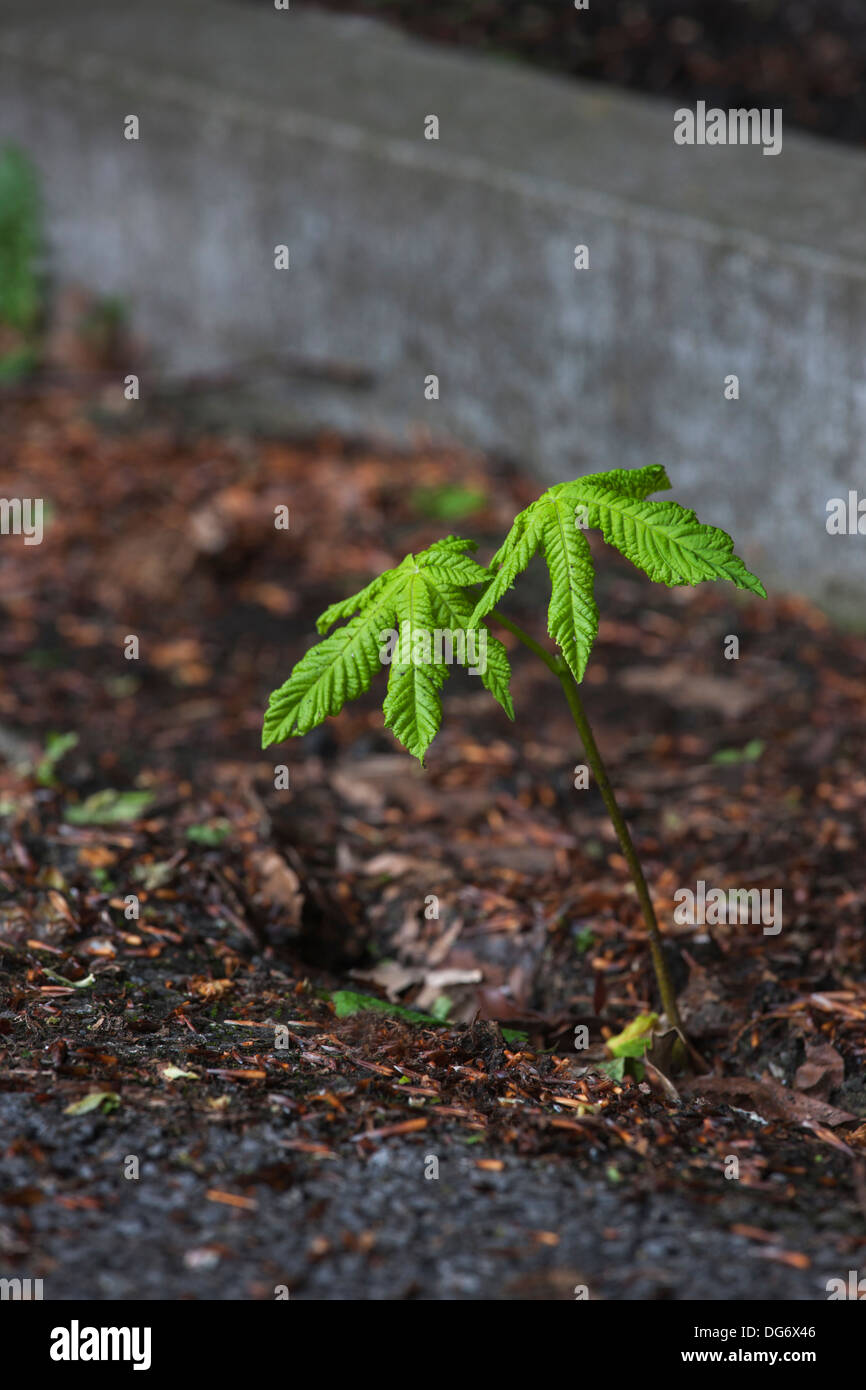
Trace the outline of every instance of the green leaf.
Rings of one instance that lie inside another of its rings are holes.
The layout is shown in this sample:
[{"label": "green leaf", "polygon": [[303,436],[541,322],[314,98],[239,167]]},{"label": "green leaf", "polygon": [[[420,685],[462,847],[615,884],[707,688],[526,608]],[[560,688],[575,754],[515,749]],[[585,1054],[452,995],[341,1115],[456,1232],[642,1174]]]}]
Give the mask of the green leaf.
[{"label": "green leaf", "polygon": [[[343,1019],[365,1011],[373,1011],[401,1018],[411,1022],[439,1026],[444,1026],[442,1019],[433,1015],[406,1008],[378,998],[344,990],[332,991],[328,996],[334,1004],[336,1016]],[[501,1028],[502,1037],[507,1042],[526,1043],[528,1036],[524,1031]]]},{"label": "green leaf", "polygon": [[401,1018],[411,1022],[433,1024],[442,1027],[442,1021],[432,1015],[406,1008],[378,998],[344,990],[337,990],[330,993],[337,1018],[349,1017],[367,1011],[377,1012]]},{"label": "green leaf", "polygon": [[606,1075],[616,1081],[621,1081],[625,1075],[626,1058],[622,1057],[618,1057],[611,1060],[600,1061],[592,1064],[593,1069]]},{"label": "green leaf", "polygon": [[505,541],[491,560],[491,570],[498,566],[498,571],[477,603],[471,618],[471,626],[475,627],[486,614],[490,613],[521,572],[527,568],[541,541],[540,519],[537,511],[538,503],[533,503],[516,518]]},{"label": "green leaf", "polygon": [[367,690],[380,666],[380,632],[392,615],[387,602],[387,595],[379,595],[369,609],[310,649],[296,666],[285,685],[271,694],[264,722],[262,744],[263,748],[292,736],[305,734],[329,716],[337,714],[346,702],[359,696]]},{"label": "green leaf", "polygon": [[653,1030],[658,1022],[658,1015],[653,1013],[638,1016],[619,1034],[607,1040],[606,1047],[613,1057],[642,1057],[652,1039]]},{"label": "green leaf", "polygon": [[638,1058],[621,1056],[612,1059],[593,1063],[593,1069],[602,1073],[616,1081],[621,1081],[627,1073],[639,1081],[643,1080],[646,1069],[643,1063]]},{"label": "green leaf", "polygon": [[57,786],[57,780],[54,776],[55,765],[63,758],[66,753],[77,745],[79,741],[78,734],[73,732],[65,733],[49,732],[46,736],[44,750],[35,770],[37,780],[41,786]]},{"label": "green leaf", "polygon": [[46,967],[42,967],[42,973],[48,978],[63,986],[79,989],[89,988],[96,983],[96,977],[91,973],[77,981],[73,981]]},{"label": "green leaf", "polygon": [[330,605],[317,620],[317,630],[323,635],[340,619],[348,618],[366,608],[384,591],[400,584],[399,576],[410,568],[413,557],[409,555],[404,558],[400,566],[387,570],[355,594],[346,599]]},{"label": "green leaf", "polygon": [[500,1027],[501,1036],[505,1042],[518,1044],[522,1046],[528,1042],[529,1035],[524,1031]]},{"label": "green leaf", "polygon": [[575,487],[598,486],[625,496],[644,499],[654,492],[667,490],[672,486],[663,465],[650,465],[635,469],[614,469],[601,473],[584,475],[575,480],[556,485],[552,491],[570,489]]},{"label": "green leaf", "polygon": [[[178,871],[178,865],[176,857],[168,860],[140,863],[134,866],[132,872],[132,877],[135,882],[141,883],[146,890],[153,892],[166,886],[171,881]],[[194,826],[187,829],[187,837],[191,839],[195,838],[189,831],[210,830],[210,827],[202,826],[198,827]]]},{"label": "green leaf", "polygon": [[471,556],[461,553],[464,549],[477,550],[477,543],[453,537],[449,537],[436,542],[416,557],[417,564],[426,572],[429,580],[437,586],[447,583],[458,585],[470,585],[488,582],[489,572],[479,565]]},{"label": "green leaf", "polygon": [[78,1101],[71,1104],[64,1109],[64,1114],[76,1116],[84,1115],[100,1109],[105,1114],[110,1113],[118,1108],[121,1102],[118,1094],[112,1091],[95,1091],[89,1093]]},{"label": "green leaf", "polygon": [[643,1079],[646,1068],[641,1060],[652,1042],[653,1030],[658,1023],[658,1015],[653,1013],[638,1016],[619,1034],[607,1040],[606,1048],[612,1054],[612,1058],[595,1064],[597,1070],[620,1082],[627,1073],[639,1081]]},{"label": "green leaf", "polygon": [[606,541],[616,546],[625,557],[655,580],[670,587],[709,580],[728,579],[741,589],[766,597],[764,586],[734,553],[732,538],[721,529],[699,522],[695,512],[672,501],[651,501],[641,497],[631,497],[597,484],[587,485],[578,480],[569,493],[576,503],[586,505],[587,525],[600,528]]},{"label": "green leaf", "polygon": [[551,599],[548,611],[548,632],[559,647],[577,681],[582,679],[598,629],[598,610],[593,597],[594,572],[592,558],[587,540],[575,523],[574,510],[563,495],[552,500],[545,513],[546,521],[542,537],[542,544],[551,580]]},{"label": "green leaf", "polygon": [[473,612],[469,623],[476,625],[490,612],[540,548],[544,554],[551,577],[551,598],[548,614],[548,629],[576,680],[582,679],[597,632],[598,615],[593,596],[593,562],[583,530],[595,527],[630,560],[655,579],[670,585],[724,579],[766,598],[765,588],[734,553],[732,539],[722,530],[699,522],[695,513],[671,501],[648,501],[648,494],[672,486],[663,467],[652,465],[635,470],[615,469],[555,485],[517,516],[508,536],[491,561],[492,577]]},{"label": "green leaf", "polygon": [[[421,762],[442,721],[441,694],[458,640],[466,651],[470,637],[481,639],[483,621],[540,549],[552,581],[547,628],[575,680],[582,680],[598,630],[592,555],[584,531],[593,526],[652,578],[671,585],[724,578],[753,593],[766,596],[761,583],[734,553],[732,539],[722,530],[699,522],[695,513],[674,502],[649,501],[649,493],[671,487],[664,467],[653,465],[637,469],[615,469],[555,485],[519,514],[486,571],[471,556],[475,543],[449,535],[389,569],[348,598],[330,605],[317,621],[322,638],[297,664],[285,684],[271,694],[263,725],[262,747],[305,734],[369,688],[380,666],[391,665],[383,708],[386,725]],[[483,628],[487,658],[476,663],[483,685],[513,719],[509,663],[505,648]],[[464,591],[482,583],[485,589],[474,605]],[[426,642],[435,632],[449,641],[450,649]]]},{"label": "green leaf", "polygon": [[459,521],[479,510],[485,505],[487,499],[485,493],[477,489],[466,488],[459,485],[448,484],[440,487],[417,489],[411,495],[411,504],[419,515],[433,519],[448,522]]},{"label": "green leaf", "polygon": [[134,821],[141,816],[153,801],[153,793],[146,791],[125,791],[121,792],[110,789],[105,789],[90,795],[82,804],[66,806],[64,817],[68,822],[78,825],[108,825]]},{"label": "green leaf", "polygon": [[598,612],[593,596],[593,564],[587,541],[576,521],[574,505],[560,485],[549,491],[518,516],[510,534],[491,563],[500,565],[499,571],[480,599],[469,622],[475,627],[490,611],[539,549],[543,551],[551,578],[551,597],[548,613],[548,630],[578,681],[582,678],[598,628]]},{"label": "green leaf", "polygon": [[[216,848],[222,845],[231,833],[232,827],[228,821],[221,819],[211,824],[190,825],[186,830],[186,837],[190,842],[212,848]],[[144,871],[158,869],[165,869],[167,865],[157,866],[143,866]]]},{"label": "green leaf", "polygon": [[[323,634],[339,620],[348,620],[306,653],[283,686],[271,695],[264,721],[262,747],[307,732],[368,688],[381,665],[390,665],[388,687],[383,706],[386,725],[413,755],[422,760],[441,723],[441,690],[455,654],[465,653],[472,605],[461,589],[488,581],[489,574],[467,553],[476,543],[448,536],[415,555],[410,555],[349,598],[331,605],[319,619],[318,628]],[[514,717],[509,691],[510,670],[504,646],[484,631],[488,656],[480,679],[510,716]],[[398,635],[396,650],[389,634]],[[433,639],[439,632],[441,648]]]},{"label": "green leaf", "polygon": [[765,748],[765,742],[760,739],[752,739],[742,749],[730,748],[716,750],[712,756],[711,761],[715,764],[736,764],[746,762],[757,761],[763,753]]},{"label": "green leaf", "polygon": [[444,667],[425,668],[417,664],[403,666],[392,662],[383,709],[386,725],[413,756],[423,763],[425,753],[440,727],[442,711],[439,690],[445,679]]},{"label": "green leaf", "polygon": [[[514,720],[514,711],[510,688],[511,670],[505,646],[485,628],[486,638],[486,666],[480,675],[481,682],[502,707],[510,719]],[[436,626],[456,632],[461,629],[467,634],[471,631],[482,631],[471,627],[473,605],[464,590],[449,584],[442,584],[430,592]],[[487,575],[482,570],[485,580]]]},{"label": "green leaf", "polygon": [[462,538],[452,535],[438,539],[425,550],[418,553],[416,558],[417,562],[422,565],[435,564],[438,558],[453,556],[463,556],[466,551],[474,553],[478,548],[478,543],[472,539]]}]

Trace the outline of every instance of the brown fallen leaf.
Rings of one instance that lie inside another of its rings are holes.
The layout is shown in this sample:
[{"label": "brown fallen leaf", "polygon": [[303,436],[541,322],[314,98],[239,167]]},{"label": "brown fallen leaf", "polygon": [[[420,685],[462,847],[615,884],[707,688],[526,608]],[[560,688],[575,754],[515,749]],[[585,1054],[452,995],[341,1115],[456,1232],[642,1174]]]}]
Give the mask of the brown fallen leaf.
[{"label": "brown fallen leaf", "polygon": [[257,1204],[254,1199],[241,1195],[214,1189],[209,1189],[205,1195],[207,1200],[245,1210],[256,1210]]},{"label": "brown fallen leaf", "polygon": [[259,1069],[241,1069],[207,1068],[208,1074],[215,1075],[224,1080],[262,1080],[267,1079],[267,1071]]},{"label": "brown fallen leaf", "polygon": [[365,810],[379,810],[384,806],[386,798],[381,787],[367,782],[353,774],[337,772],[332,775],[331,785],[340,797],[351,805]]},{"label": "brown fallen leaf", "polygon": [[805,1126],[813,1131],[819,1139],[840,1151],[850,1158],[856,1158],[855,1152],[840,1138],[828,1129],[814,1121],[805,1121]]},{"label": "brown fallen leaf", "polygon": [[284,1148],[295,1151],[333,1158],[338,1156],[334,1150],[323,1144],[298,1139],[296,1140],[281,1140],[280,1145]]},{"label": "brown fallen leaf", "polygon": [[279,854],[269,849],[252,853],[250,859],[258,880],[258,890],[254,896],[254,901],[259,904],[278,906],[286,912],[289,926],[299,924],[304,898],[298,875]]},{"label": "brown fallen leaf", "polygon": [[77,950],[87,956],[108,957],[114,957],[116,953],[113,942],[105,937],[91,937],[79,943]]},{"label": "brown fallen leaf", "polygon": [[754,1227],[747,1224],[735,1223],[729,1228],[731,1233],[742,1236],[748,1239],[771,1244],[777,1239],[777,1235],[759,1228]]},{"label": "brown fallen leaf", "polygon": [[422,1011],[430,1010],[439,996],[461,986],[479,983],[483,977],[480,969],[465,970],[453,968],[429,971],[425,974],[424,983],[414,1002],[414,1007]]},{"label": "brown fallen leaf", "polygon": [[378,1139],[415,1132],[426,1128],[428,1124],[427,1118],[420,1118],[384,1127],[362,1132],[352,1137],[357,1141],[368,1139]]},{"label": "brown fallen leaf", "polygon": [[102,845],[94,845],[92,846],[83,846],[78,852],[78,862],[87,867],[96,868],[106,868],[116,863],[117,857],[115,852]]},{"label": "brown fallen leaf", "polygon": [[354,970],[350,972],[353,978],[374,983],[385,990],[388,999],[393,1002],[411,985],[423,979],[424,972],[420,967],[411,968],[391,959],[376,963],[370,970]]},{"label": "brown fallen leaf", "polygon": [[562,1117],[556,1116],[549,1118],[548,1123],[551,1127],[565,1130],[585,1136],[587,1126],[598,1125],[600,1122],[590,1115],[581,1118],[579,1122],[572,1121]]},{"label": "brown fallen leaf", "polygon": [[809,1093],[812,1097],[827,1101],[830,1092],[840,1086],[844,1079],[844,1061],[837,1051],[828,1043],[814,1045],[806,1043],[806,1060],[798,1069],[795,1079],[795,1085],[798,1090]]},{"label": "brown fallen leaf", "polygon": [[233,983],[229,978],[211,979],[201,976],[192,976],[187,982],[187,988],[188,992],[196,995],[205,1000],[217,999],[235,987]]},{"label": "brown fallen leaf", "polygon": [[688,1095],[727,1097],[733,1098],[746,1097],[756,1110],[767,1118],[785,1120],[810,1127],[815,1124],[834,1126],[855,1120],[856,1116],[799,1092],[789,1090],[771,1078],[765,1076],[760,1080],[744,1077],[719,1077],[705,1074],[680,1085],[680,1090]]},{"label": "brown fallen leaf", "polygon": [[63,919],[72,926],[77,928],[77,922],[76,918],[72,912],[68,903],[62,894],[55,889],[51,889],[47,895],[48,900],[55,915],[56,919]]},{"label": "brown fallen leaf", "polygon": [[258,604],[277,617],[283,617],[295,611],[299,603],[297,595],[280,585],[269,582],[256,583],[248,582],[239,586],[239,595],[247,602]]},{"label": "brown fallen leaf", "polygon": [[523,1019],[526,1015],[526,1009],[522,1007],[500,987],[485,985],[476,991],[478,1015],[481,1019],[507,1023],[518,1018]]},{"label": "brown fallen leaf", "polygon": [[550,1247],[557,1246],[561,1238],[557,1233],[545,1230],[536,1230],[531,1233],[531,1238],[535,1244]]},{"label": "brown fallen leaf", "polygon": [[754,1252],[757,1258],[766,1259],[792,1268],[804,1270],[810,1268],[811,1264],[810,1257],[803,1253],[790,1251],[775,1247],[767,1247]]},{"label": "brown fallen leaf", "polygon": [[158,669],[165,670],[178,669],[188,663],[200,660],[202,653],[201,644],[197,638],[186,637],[170,640],[153,646],[150,652],[150,660]]},{"label": "brown fallen leaf", "polygon": [[12,1207],[27,1208],[40,1204],[45,1198],[45,1193],[36,1186],[28,1186],[5,1192],[0,1200],[6,1205]]},{"label": "brown fallen leaf", "polygon": [[426,861],[404,854],[386,851],[375,856],[366,862],[362,867],[362,872],[366,875],[376,876],[383,875],[395,878],[412,871],[427,872],[430,866]]},{"label": "brown fallen leaf", "polygon": [[859,1148],[866,1148],[866,1123],[862,1123],[857,1129],[853,1131],[847,1136],[849,1143],[854,1145]]},{"label": "brown fallen leaf", "polygon": [[733,718],[739,718],[762,699],[758,688],[747,688],[737,681],[713,675],[696,673],[688,666],[668,661],[662,666],[637,666],[627,669],[622,676],[623,684],[630,690],[641,693],[649,693],[664,697],[673,705],[684,708],[700,707],[710,709]]}]

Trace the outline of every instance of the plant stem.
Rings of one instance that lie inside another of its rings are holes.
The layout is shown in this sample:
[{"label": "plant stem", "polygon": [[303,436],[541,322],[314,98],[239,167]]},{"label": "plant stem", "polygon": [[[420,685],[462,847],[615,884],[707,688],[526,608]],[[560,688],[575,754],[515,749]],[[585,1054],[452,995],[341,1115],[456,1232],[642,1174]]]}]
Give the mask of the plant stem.
[{"label": "plant stem", "polygon": [[671,1026],[682,1029],[674,987],[664,957],[662,937],[644,874],[625,819],[620,809],[580,697],[577,684],[563,657],[551,654],[526,632],[495,609],[489,616],[512,633],[547,666],[560,682],[591,767],[615,831],[637,893],[648,935],[653,966],[664,1010]]}]

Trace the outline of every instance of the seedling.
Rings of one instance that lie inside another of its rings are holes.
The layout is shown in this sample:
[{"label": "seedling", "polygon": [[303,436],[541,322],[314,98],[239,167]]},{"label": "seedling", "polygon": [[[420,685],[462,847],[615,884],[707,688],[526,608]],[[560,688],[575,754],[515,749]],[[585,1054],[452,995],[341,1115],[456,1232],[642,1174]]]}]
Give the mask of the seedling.
[{"label": "seedling", "polygon": [[[305,734],[368,689],[381,664],[390,665],[383,710],[387,727],[421,763],[442,722],[441,692],[455,654],[471,661],[486,688],[513,720],[509,662],[504,645],[486,630],[492,621],[508,630],[543,662],[560,683],[634,883],[648,933],[651,956],[664,1011],[671,1026],[681,1030],[676,997],[663,954],[662,939],[645,877],[578,693],[598,629],[598,611],[593,596],[594,567],[585,531],[593,527],[652,579],[671,586],[723,579],[764,598],[765,588],[734,553],[732,538],[720,529],[699,522],[694,512],[673,501],[648,500],[651,494],[671,487],[663,466],[591,474],[553,486],[517,516],[506,539],[486,569],[465,552],[477,549],[475,542],[448,536],[385,572],[352,597],[330,606],[316,623],[323,638],[297,664],[285,684],[271,694],[263,728],[262,747]],[[540,549],[552,579],[547,631],[559,650],[555,655],[494,607]]]}]

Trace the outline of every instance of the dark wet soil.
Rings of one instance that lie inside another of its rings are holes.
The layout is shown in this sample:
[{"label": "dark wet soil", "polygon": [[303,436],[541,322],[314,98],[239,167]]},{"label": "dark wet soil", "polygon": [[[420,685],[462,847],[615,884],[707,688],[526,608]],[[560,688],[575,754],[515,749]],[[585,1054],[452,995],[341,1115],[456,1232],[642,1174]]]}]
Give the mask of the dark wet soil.
[{"label": "dark wet soil", "polygon": [[[112,403],[53,392],[10,399],[0,467],[18,493],[51,500],[46,540],[26,557],[0,552],[0,813],[0,1275],[44,1279],[46,1298],[273,1298],[281,1285],[297,1298],[573,1299],[576,1285],[603,1299],[826,1299],[826,1280],[863,1267],[866,1139],[863,832],[866,639],[838,631],[810,605],[781,596],[754,603],[719,585],[692,592],[656,590],[608,551],[597,550],[602,631],[584,694],[652,884],[688,1029],[710,1070],[698,1080],[605,1074],[606,1040],[657,1002],[638,909],[597,793],[573,787],[578,748],[555,684],[513,652],[515,725],[463,676],[448,683],[445,724],[422,772],[389,738],[373,694],[301,742],[260,753],[261,708],[311,638],[315,614],[385,565],[450,530],[477,535],[484,559],[534,485],[498,461],[438,451],[396,457],[328,437],[309,443],[191,434],[172,419],[119,418]],[[785,930],[676,925],[673,893],[695,880],[784,889]],[[411,1021],[372,1011],[339,1018],[335,990],[387,996],[447,1022]],[[506,607],[540,634],[544,575],[533,571]],[[90,796],[114,790],[114,821],[86,815]],[[274,542],[273,506],[291,505],[291,532]],[[52,763],[50,733],[76,733],[78,741]],[[727,633],[741,634],[740,663],[722,658]],[[290,767],[290,790],[274,788],[276,760]],[[589,1053],[573,1048],[578,1024],[589,1028]],[[124,656],[131,633],[141,641],[138,661]],[[424,916],[428,895],[439,897],[439,918]]]}]

